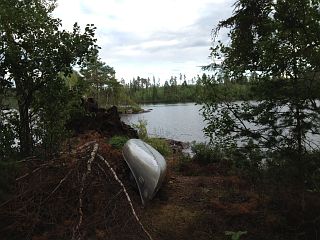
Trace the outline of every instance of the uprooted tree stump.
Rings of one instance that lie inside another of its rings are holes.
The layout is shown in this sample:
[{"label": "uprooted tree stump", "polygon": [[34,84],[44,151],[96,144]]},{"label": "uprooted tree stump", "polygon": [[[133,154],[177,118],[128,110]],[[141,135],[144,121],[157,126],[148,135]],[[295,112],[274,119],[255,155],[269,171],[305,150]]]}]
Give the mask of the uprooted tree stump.
[{"label": "uprooted tree stump", "polygon": [[[153,239],[140,221],[134,207],[139,204],[140,198],[133,190],[124,188],[128,183],[125,177],[127,168],[120,152],[112,148],[103,141],[90,141],[79,146],[70,153],[66,153],[57,159],[53,159],[45,162],[34,159],[20,163],[22,175],[16,178],[15,195],[0,206],[0,234],[2,239],[106,239]],[[133,201],[129,196],[133,195]]]},{"label": "uprooted tree stump", "polygon": [[102,134],[107,137],[118,135],[123,135],[127,136],[131,138],[138,138],[137,131],[130,126],[126,124],[121,121],[120,116],[118,112],[117,107],[113,106],[107,110],[94,113],[90,113],[85,115],[80,115],[70,120],[67,124],[67,128],[71,130],[76,134],[80,134],[84,133],[88,131],[96,131]]}]

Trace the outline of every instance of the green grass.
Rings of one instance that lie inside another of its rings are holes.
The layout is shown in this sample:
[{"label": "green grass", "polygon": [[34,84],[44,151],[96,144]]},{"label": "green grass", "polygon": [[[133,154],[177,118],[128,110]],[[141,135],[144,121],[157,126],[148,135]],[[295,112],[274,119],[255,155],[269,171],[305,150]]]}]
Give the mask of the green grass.
[{"label": "green grass", "polygon": [[146,138],[145,141],[146,142],[154,148],[160,153],[164,156],[168,156],[173,153],[169,145],[164,139],[156,138]]},{"label": "green grass", "polygon": [[122,148],[129,139],[127,136],[123,136],[115,135],[117,136],[113,136],[109,141],[109,144],[113,147],[117,149],[122,149]]}]

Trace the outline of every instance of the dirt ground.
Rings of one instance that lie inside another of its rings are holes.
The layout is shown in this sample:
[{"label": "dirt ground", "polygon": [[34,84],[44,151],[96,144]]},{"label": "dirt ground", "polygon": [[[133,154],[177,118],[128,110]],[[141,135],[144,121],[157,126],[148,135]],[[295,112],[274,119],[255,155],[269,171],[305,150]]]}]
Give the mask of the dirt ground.
[{"label": "dirt ground", "polygon": [[239,178],[231,176],[226,177],[220,176],[185,176],[175,170],[177,157],[173,157],[169,160],[169,174],[168,179],[156,198],[152,201],[142,213],[142,220],[152,231],[156,239],[228,239],[225,235],[225,231],[245,231],[248,229],[247,224],[248,217],[253,217],[258,206],[258,196],[252,193],[247,192]]},{"label": "dirt ground", "polygon": [[[200,166],[193,163],[181,166],[181,153],[177,151],[166,159],[168,168],[166,180],[156,197],[145,206],[142,206],[139,194],[128,177],[128,169],[120,151],[108,144],[110,136],[119,132],[135,135],[132,129],[119,123],[107,121],[109,125],[116,126],[112,133],[106,132],[108,125],[90,123],[90,131],[86,131],[83,125],[77,125],[79,132],[67,142],[60,158],[43,160],[32,158],[20,162],[15,184],[12,190],[12,197],[7,201],[0,204],[0,239],[29,239],[36,240],[59,239],[84,239],[88,240],[117,239],[152,239],[157,240],[186,239],[221,240],[234,239],[296,239],[315,240],[320,238],[320,196],[316,193],[305,194],[305,204],[303,210],[296,194],[291,192],[281,196],[275,197],[263,191],[259,191],[239,176],[227,174],[225,170],[228,166]],[[114,176],[106,161],[108,162],[124,185],[130,198],[129,202],[124,190]],[[109,112],[116,121],[120,121],[117,116]],[[242,234],[241,238],[236,238],[236,233]],[[97,124],[101,130],[96,129]],[[227,230],[230,235],[226,235]]]},{"label": "dirt ground", "polygon": [[205,175],[189,176],[191,171],[179,168],[179,154],[177,153],[167,158],[168,168],[167,178],[156,197],[145,206],[142,206],[139,194],[128,178],[128,169],[124,161],[120,150],[114,149],[107,143],[108,139],[96,132],[88,132],[70,140],[75,152],[63,154],[59,159],[47,162],[30,161],[23,163],[17,178],[15,189],[15,195],[8,202],[0,204],[0,231],[1,239],[29,239],[36,240],[59,239],[150,239],[146,234],[133,214],[129,203],[123,190],[115,180],[109,169],[102,160],[96,159],[92,162],[91,171],[88,175],[88,159],[92,156],[94,143],[99,145],[97,153],[109,162],[123,183],[127,190],[136,213],[144,227],[153,239],[165,240],[174,239],[232,239],[225,232],[247,232],[239,239],[289,239],[302,233],[297,239],[318,239],[319,220],[315,218],[319,212],[320,207],[319,196],[310,194],[306,200],[309,210],[314,213],[312,222],[303,222],[294,218],[301,217],[296,198],[289,196],[285,203],[272,199],[266,195],[253,191],[250,185],[237,176],[217,174],[209,176],[204,168]]},{"label": "dirt ground", "polygon": [[[178,155],[167,159],[169,168],[168,178],[157,197],[140,213],[143,222],[151,232],[155,239],[221,239],[233,239],[227,232],[235,237],[236,233],[242,232],[240,239],[319,239],[320,222],[319,217],[320,209],[319,194],[311,193],[305,196],[306,209],[301,209],[298,196],[287,193],[283,197],[275,198],[260,191],[254,191],[252,186],[237,176],[219,174],[210,176],[185,176],[185,172],[177,171]],[[205,173],[208,169],[203,169]]]}]

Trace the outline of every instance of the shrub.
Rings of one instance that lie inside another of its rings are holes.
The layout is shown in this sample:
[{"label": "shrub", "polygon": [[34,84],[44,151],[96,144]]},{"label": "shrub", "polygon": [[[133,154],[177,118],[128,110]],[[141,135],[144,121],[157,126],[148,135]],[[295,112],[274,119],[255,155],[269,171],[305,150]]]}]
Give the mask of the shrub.
[{"label": "shrub", "polygon": [[177,166],[176,164],[175,169],[175,170],[179,172],[181,172],[185,170],[189,166],[192,161],[192,158],[188,156],[183,155],[178,158]]},{"label": "shrub", "polygon": [[148,139],[144,139],[147,143],[156,149],[160,153],[164,156],[167,156],[171,154],[172,152],[172,151],[169,145],[164,139],[156,138],[146,138]]},{"label": "shrub", "polygon": [[121,149],[129,139],[128,137],[124,136],[114,136],[109,140],[109,144],[113,147],[117,149]]},{"label": "shrub", "polygon": [[18,138],[17,134],[18,134],[13,124],[18,118],[18,116],[15,111],[11,111],[6,113],[2,112],[0,108],[0,160],[3,159],[9,159],[12,157],[17,154],[17,144],[15,144],[15,140]]},{"label": "shrub", "polygon": [[195,155],[194,156],[194,160],[199,163],[205,165],[212,163],[216,163],[223,159],[224,155],[218,147],[214,147],[208,144],[204,143],[194,143],[191,148]]},{"label": "shrub", "polygon": [[138,113],[143,110],[139,105],[135,104],[134,105],[133,104],[131,108],[133,112],[134,113]]},{"label": "shrub", "polygon": [[147,130],[146,125],[147,127],[147,121],[142,119],[139,119],[137,124],[133,124],[133,126],[138,132],[139,138],[144,139],[142,140],[146,140],[148,137]]},{"label": "shrub", "polygon": [[230,231],[225,231],[225,234],[226,236],[230,236],[231,240],[240,240],[241,236],[247,234],[247,231],[236,231],[238,232]]},{"label": "shrub", "polygon": [[147,127],[147,121],[145,120],[139,119],[137,124],[134,124],[133,126],[138,132],[139,138],[146,142],[154,148],[160,153],[164,156],[167,156],[171,154],[172,152],[172,151],[169,145],[164,139],[158,138],[149,138],[148,135],[146,125]]}]

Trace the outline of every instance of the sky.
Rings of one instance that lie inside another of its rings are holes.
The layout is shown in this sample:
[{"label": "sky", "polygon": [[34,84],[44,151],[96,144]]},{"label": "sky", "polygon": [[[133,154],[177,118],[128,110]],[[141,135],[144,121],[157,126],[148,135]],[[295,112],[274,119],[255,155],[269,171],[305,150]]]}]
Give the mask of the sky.
[{"label": "sky", "polygon": [[209,55],[212,44],[212,29],[217,25],[219,21],[228,18],[232,13],[233,0],[104,0],[57,0],[58,5],[53,14],[54,17],[60,18],[64,29],[71,30],[72,26],[77,21],[83,30],[86,24],[94,24],[97,28],[96,33],[97,43],[101,47],[99,55],[102,61],[116,70],[116,76],[120,81],[123,77],[127,82],[137,76],[148,78],[154,76],[161,79],[161,83],[173,76],[178,77],[180,73],[184,74],[189,78],[203,73],[200,67],[210,63]]}]

